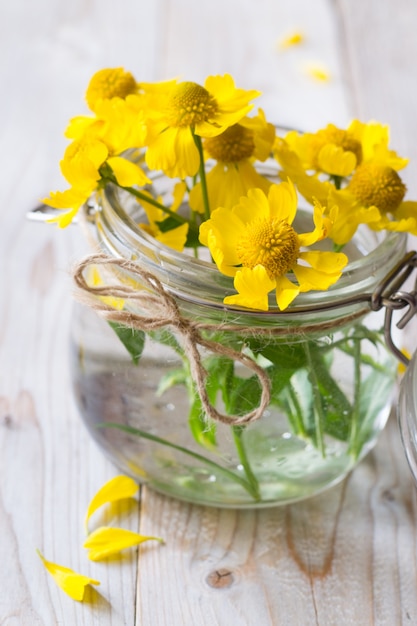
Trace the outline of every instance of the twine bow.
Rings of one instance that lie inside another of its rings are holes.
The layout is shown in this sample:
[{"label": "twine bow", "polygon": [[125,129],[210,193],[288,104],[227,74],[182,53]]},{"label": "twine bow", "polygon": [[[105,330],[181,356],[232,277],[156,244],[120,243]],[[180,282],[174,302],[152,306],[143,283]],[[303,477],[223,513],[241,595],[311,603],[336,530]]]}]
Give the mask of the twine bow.
[{"label": "twine bow", "polygon": [[[217,342],[207,339],[201,334],[201,330],[221,330],[222,326],[203,324],[182,316],[175,298],[165,290],[158,278],[151,273],[143,269],[135,262],[123,259],[115,259],[99,252],[88,256],[78,264],[74,271],[74,280],[79,290],[78,299],[97,311],[104,319],[121,324],[134,329],[146,332],[170,326],[176,330],[182,338],[184,351],[189,361],[192,378],[206,414],[211,419],[230,425],[244,425],[260,418],[270,402],[270,380],[264,370],[250,356]],[[213,353],[227,357],[242,364],[257,375],[261,388],[260,404],[252,410],[242,415],[228,415],[220,412],[211,404],[206,388],[207,372],[204,368],[198,346],[205,348]],[[84,271],[89,267],[98,265],[119,268],[130,273],[144,288],[137,289],[126,284],[96,285],[92,286],[87,283]],[[134,303],[144,314],[139,314],[126,309],[118,310],[103,301],[100,297],[122,298],[126,301]]]}]

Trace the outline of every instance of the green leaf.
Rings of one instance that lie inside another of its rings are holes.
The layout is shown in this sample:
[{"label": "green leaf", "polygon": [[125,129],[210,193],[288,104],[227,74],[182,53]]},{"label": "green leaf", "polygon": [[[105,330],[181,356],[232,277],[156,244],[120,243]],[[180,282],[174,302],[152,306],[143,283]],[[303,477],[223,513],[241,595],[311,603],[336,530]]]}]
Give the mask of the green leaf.
[{"label": "green leaf", "polygon": [[258,340],[255,338],[249,338],[247,342],[250,348],[255,355],[259,353],[277,367],[282,367],[283,363],[286,369],[296,370],[306,366],[307,361],[305,351],[303,347],[303,343],[295,344],[289,344],[274,342],[267,343],[265,340]]},{"label": "green leaf", "polygon": [[171,216],[170,216],[165,219],[161,221],[157,221],[156,224],[159,228],[162,233],[168,232],[179,226],[178,220]]},{"label": "green leaf", "polygon": [[394,372],[390,376],[386,376],[384,385],[384,381],[379,371],[374,371],[362,382],[359,403],[359,428],[356,440],[351,442],[350,450],[355,458],[359,455],[363,446],[370,438],[370,432],[375,428],[375,418],[379,412],[383,410],[387,403],[392,392],[392,386],[395,379]]},{"label": "green leaf", "polygon": [[189,426],[192,434],[197,443],[210,450],[213,450],[216,446],[216,433],[217,429],[215,423],[205,415],[200,398],[196,393],[189,412]]},{"label": "green leaf", "polygon": [[171,348],[180,355],[183,356],[184,352],[181,346],[176,338],[173,333],[165,328],[160,330],[148,331],[149,337],[154,341],[161,344]]},{"label": "green leaf", "polygon": [[[217,444],[216,439],[217,428],[215,423],[206,416],[201,400],[197,393],[193,381],[189,375],[189,392],[191,401],[191,405],[189,415],[189,423],[190,429],[196,441],[201,445],[209,449],[213,449]],[[206,384],[206,389],[209,400],[214,407],[216,405],[218,393],[220,392],[225,403],[229,387],[232,383],[234,365],[232,360],[222,357],[211,356],[204,360],[204,367],[207,373]]]},{"label": "green leaf", "polygon": [[184,368],[179,368],[170,371],[166,374],[162,376],[159,382],[157,390],[157,395],[161,395],[173,386],[182,384],[186,384],[188,379],[188,374]]},{"label": "green leaf", "polygon": [[234,377],[232,386],[230,390],[226,408],[228,413],[238,415],[242,415],[251,411],[260,405],[262,389],[259,380],[257,376],[252,376],[247,378]]},{"label": "green leaf", "polygon": [[145,342],[145,333],[139,330],[133,329],[115,322],[109,322],[110,327],[112,328],[131,356],[134,364],[138,364],[144,348]]},{"label": "green leaf", "polygon": [[330,372],[330,365],[318,350],[310,348],[310,352],[314,371],[314,382],[311,384],[317,384],[321,399],[324,418],[322,425],[323,431],[340,440],[346,441],[349,435],[352,410],[351,404],[333,377]]}]

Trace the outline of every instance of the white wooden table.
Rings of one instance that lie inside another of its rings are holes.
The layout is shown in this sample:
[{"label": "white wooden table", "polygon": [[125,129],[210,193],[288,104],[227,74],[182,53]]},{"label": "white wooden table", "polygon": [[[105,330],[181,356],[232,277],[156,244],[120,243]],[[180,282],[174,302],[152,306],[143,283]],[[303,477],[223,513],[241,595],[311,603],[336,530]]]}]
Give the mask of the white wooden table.
[{"label": "white wooden table", "polygon": [[[83,112],[82,95],[92,73],[101,67],[124,66],[140,80],[158,80],[175,76],[200,82],[209,74],[231,72],[239,86],[263,90],[262,104],[268,117],[278,123],[315,130],[329,121],[343,126],[354,116],[366,121],[372,118],[391,125],[393,147],[412,160],[407,179],[410,196],[417,199],[417,3],[413,0],[212,0],[204,2],[185,0],[53,1],[0,1],[0,197],[0,624],[4,626],[71,625],[215,626],[399,626],[417,625],[417,495],[402,452],[396,421],[392,420],[375,449],[341,485],[305,503],[259,511],[218,510],[180,503],[143,488],[139,504],[105,513],[128,528],[165,537],[165,547],[146,546],[110,563],[91,564],[82,549],[84,512],[93,493],[118,471],[99,452],[82,425],[73,402],[68,370],[68,335],[71,304],[70,266],[86,249],[76,226],[64,231],[27,221],[24,214],[45,194],[61,185],[58,163],[66,143],[62,133],[69,117]],[[37,547],[51,560],[98,578],[102,584],[80,605],[57,588],[36,554]],[[324,64],[331,76],[330,82],[314,82],[304,69],[310,62]],[[295,29],[305,32],[305,45],[281,50],[277,42]]]}]

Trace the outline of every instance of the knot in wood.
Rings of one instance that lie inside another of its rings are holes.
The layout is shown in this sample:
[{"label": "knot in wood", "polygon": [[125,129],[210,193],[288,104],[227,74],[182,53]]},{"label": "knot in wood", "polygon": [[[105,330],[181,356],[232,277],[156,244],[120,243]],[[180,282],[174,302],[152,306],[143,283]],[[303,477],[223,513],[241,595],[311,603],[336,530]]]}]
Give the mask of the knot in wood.
[{"label": "knot in wood", "polygon": [[206,579],[207,584],[212,588],[221,589],[230,587],[234,582],[235,578],[233,572],[226,568],[221,568],[215,570],[208,575]]}]

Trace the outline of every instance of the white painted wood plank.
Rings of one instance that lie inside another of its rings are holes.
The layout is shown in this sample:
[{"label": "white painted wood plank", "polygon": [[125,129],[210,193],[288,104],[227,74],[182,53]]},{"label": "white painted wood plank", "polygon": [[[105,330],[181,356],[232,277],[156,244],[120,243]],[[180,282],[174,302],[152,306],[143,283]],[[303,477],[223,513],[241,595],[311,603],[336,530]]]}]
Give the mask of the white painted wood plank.
[{"label": "white painted wood plank", "polygon": [[417,619],[415,541],[416,498],[410,475],[400,449],[396,424],[392,422],[377,448],[344,483],[308,501],[287,507],[240,512],[207,508],[172,501],[166,497],[147,494],[142,507],[142,532],[158,532],[166,537],[167,544],[158,551],[143,549],[140,561],[139,577],[138,624],[179,626],[185,624],[250,626],[257,623],[267,626],[303,626],[307,624],[355,626],[413,624]]},{"label": "white painted wood plank", "polygon": [[[415,141],[415,31],[417,8],[411,0],[350,2],[265,0],[261,3],[234,0],[197,3],[188,0],[140,2],[136,0],[64,3],[45,0],[32,4],[17,0],[0,4],[0,79],[7,93],[0,101],[0,166],[3,178],[0,193],[0,559],[0,623],[22,626],[41,624],[180,626],[184,624],[347,625],[394,625],[417,623],[416,588],[416,499],[394,422],[373,453],[345,484],[309,502],[280,509],[239,512],[193,507],[144,491],[141,530],[165,536],[166,547],[143,546],[137,571],[134,553],[120,563],[90,564],[82,549],[82,520],[89,498],[115,471],[90,441],[73,406],[68,373],[67,346],[69,327],[70,283],[66,272],[83,247],[75,230],[63,232],[24,222],[24,214],[36,199],[61,183],[57,165],[65,143],[61,133],[69,117],[82,112],[81,95],[91,74],[102,66],[123,65],[143,81],[178,76],[201,81],[210,73],[231,72],[241,87],[259,88],[265,93],[260,103],[274,121],[312,129],[331,121],[344,125],[356,113],[391,123],[395,145],[417,163]],[[34,548],[42,548],[46,557],[98,577],[103,583],[84,605],[76,604],[57,589],[40,564]],[[308,60],[326,64],[333,79],[328,83],[314,83],[302,70]],[[305,45],[280,52],[276,42],[293,29],[305,30]],[[138,528],[138,511],[134,508],[120,518],[127,527]]]}]

